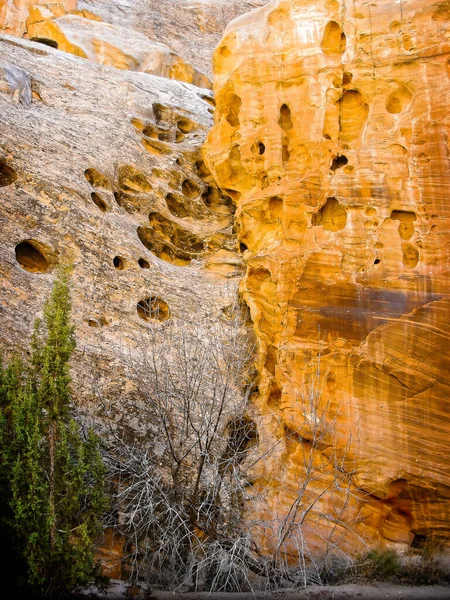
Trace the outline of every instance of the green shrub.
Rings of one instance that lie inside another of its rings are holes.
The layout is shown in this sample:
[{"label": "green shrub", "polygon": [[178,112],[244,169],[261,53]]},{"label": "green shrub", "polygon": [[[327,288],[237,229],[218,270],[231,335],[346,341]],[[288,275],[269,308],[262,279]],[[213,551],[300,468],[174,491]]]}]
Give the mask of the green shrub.
[{"label": "green shrub", "polygon": [[100,455],[98,440],[92,432],[84,434],[72,415],[69,366],[69,361],[75,346],[74,331],[69,321],[71,306],[67,274],[61,273],[55,282],[51,296],[45,305],[43,322],[36,321],[30,361],[27,365],[17,358],[12,358],[7,368],[0,367],[0,467],[1,501],[0,528],[12,546],[12,554],[19,560],[20,568],[14,575],[18,586],[27,587],[27,594],[39,597],[60,597],[89,582],[94,578],[98,570],[94,562],[94,539],[102,529],[101,518],[107,507],[105,491],[105,469]]}]

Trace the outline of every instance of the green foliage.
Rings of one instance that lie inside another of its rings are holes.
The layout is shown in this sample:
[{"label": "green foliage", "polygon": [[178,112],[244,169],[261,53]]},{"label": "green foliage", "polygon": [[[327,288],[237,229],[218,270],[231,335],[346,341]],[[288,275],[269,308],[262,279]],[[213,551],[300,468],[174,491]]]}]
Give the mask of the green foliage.
[{"label": "green foliage", "polygon": [[0,466],[1,502],[0,529],[12,543],[23,571],[14,574],[18,584],[27,586],[29,592],[39,597],[60,597],[95,578],[98,568],[94,563],[93,541],[101,530],[101,518],[107,507],[107,498],[105,494],[105,470],[98,447],[98,438],[91,432],[84,434],[71,415],[71,405],[69,361],[75,347],[74,332],[69,320],[71,307],[67,273],[61,273],[56,281],[50,298],[45,305],[43,322],[37,321],[34,329],[30,364],[24,364],[14,357],[7,368],[0,367]]},{"label": "green foliage", "polygon": [[395,551],[390,549],[382,550],[375,549],[368,552],[361,560],[359,566],[361,573],[365,578],[383,581],[386,581],[394,579],[400,574],[402,566],[399,556]]}]

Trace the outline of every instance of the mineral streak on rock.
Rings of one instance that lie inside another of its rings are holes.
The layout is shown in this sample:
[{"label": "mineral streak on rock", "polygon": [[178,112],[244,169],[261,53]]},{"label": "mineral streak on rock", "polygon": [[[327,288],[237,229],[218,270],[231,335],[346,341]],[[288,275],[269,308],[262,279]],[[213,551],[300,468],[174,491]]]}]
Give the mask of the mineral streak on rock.
[{"label": "mineral streak on rock", "polygon": [[[241,291],[250,308],[258,343],[260,433],[279,443],[279,453],[255,474],[254,487],[266,500],[255,505],[267,521],[263,542],[271,549],[270,532],[291,513],[304,481],[311,481],[296,517],[310,524],[308,535],[314,547],[322,547],[333,527],[343,547],[358,548],[361,540],[405,548],[418,536],[450,535],[450,473],[449,466],[450,364],[449,205],[450,181],[448,100],[450,96],[449,50],[450,12],[447,2],[381,0],[375,4],[356,1],[279,0],[231,22],[214,55],[216,116],[205,150],[206,161],[220,186],[235,200],[239,241],[248,265]],[[332,485],[339,469],[351,475],[351,496]],[[315,469],[304,463],[304,445],[313,442]],[[324,429],[320,444],[312,434],[316,426]],[[295,555],[294,541],[285,547]]]}]

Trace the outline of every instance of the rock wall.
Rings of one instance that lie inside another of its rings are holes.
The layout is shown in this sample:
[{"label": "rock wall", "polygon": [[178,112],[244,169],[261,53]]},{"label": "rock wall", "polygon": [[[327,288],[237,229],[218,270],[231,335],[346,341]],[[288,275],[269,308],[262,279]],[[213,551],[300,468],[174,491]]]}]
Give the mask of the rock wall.
[{"label": "rock wall", "polygon": [[[222,334],[226,340],[242,267],[231,225],[232,213],[231,199],[221,194],[201,159],[201,147],[212,123],[213,101],[210,91],[165,78],[109,68],[28,40],[4,36],[0,37],[0,230],[0,349],[4,357],[27,349],[35,318],[40,316],[58,265],[72,265],[71,289],[77,346],[72,365],[75,399],[79,409],[89,420],[105,418],[104,401],[113,405],[112,425],[129,427],[133,435],[147,437],[149,423],[124,409],[125,401],[139,395],[148,367],[147,351],[156,335],[161,335],[167,318],[181,332],[207,340]],[[113,561],[112,575],[118,576],[116,555],[120,553],[120,542],[108,539],[104,549]]]},{"label": "rock wall", "polygon": [[276,546],[272,533],[289,530],[285,546],[295,555],[303,531],[315,548],[326,548],[332,532],[342,548],[358,549],[368,542],[406,548],[432,535],[450,537],[450,490],[449,449],[450,381],[449,188],[450,182],[448,101],[450,97],[449,43],[450,11],[448,3],[419,0],[370,4],[360,1],[277,0],[230,23],[214,56],[215,123],[205,149],[206,160],[221,188],[235,200],[240,248],[248,268],[240,290],[250,308],[259,343],[259,435],[276,449],[254,473],[255,514],[263,514],[267,529],[258,532],[268,550]]}]

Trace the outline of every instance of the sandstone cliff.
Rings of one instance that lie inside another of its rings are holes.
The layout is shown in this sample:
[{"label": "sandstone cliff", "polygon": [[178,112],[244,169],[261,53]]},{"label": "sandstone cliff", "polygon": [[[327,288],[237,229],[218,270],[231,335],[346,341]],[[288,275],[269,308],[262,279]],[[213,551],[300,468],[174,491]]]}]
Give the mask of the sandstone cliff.
[{"label": "sandstone cliff", "polygon": [[[449,3],[418,0],[369,4],[359,1],[279,0],[231,22],[213,58],[217,112],[204,154],[217,182],[236,201],[239,242],[248,269],[240,290],[250,308],[258,340],[260,435],[279,443],[279,453],[255,474],[255,487],[263,492],[264,501],[254,501],[266,520],[265,546],[274,549],[272,535],[294,514],[317,547],[325,547],[331,530],[343,546],[358,547],[362,540],[404,548],[432,534],[450,535],[449,411],[450,307],[448,201],[450,179],[448,102],[450,91],[448,56],[450,23]],[[289,550],[295,554],[299,532],[291,522]],[[332,485],[347,472],[346,485]]]},{"label": "sandstone cliff", "polygon": [[[199,326],[206,341],[216,334],[220,322],[225,339],[241,282],[241,294],[249,307],[258,342],[258,384],[254,398],[258,428],[257,460],[249,478],[253,497],[246,514],[266,552],[281,546],[295,557],[306,534],[310,549],[324,550],[332,542],[353,553],[369,543],[406,548],[432,534],[450,537],[449,406],[449,331],[448,126],[450,12],[446,3],[405,0],[399,4],[300,0],[225,2],[152,2],[23,2],[4,4],[0,10],[1,30],[35,40],[0,35],[0,211],[1,347],[6,353],[26,347],[34,318],[40,313],[58,264],[73,264],[73,300],[78,349],[73,368],[78,406],[93,419],[101,412],[100,399],[107,398],[120,407],[145,375],[145,351],[152,334],[169,318],[187,330]],[[201,149],[212,123],[215,101],[208,87],[208,57],[229,19],[255,7],[262,7],[231,22],[214,55],[216,115],[202,161]],[[129,421],[145,439],[147,424],[118,410],[114,418]]]}]

